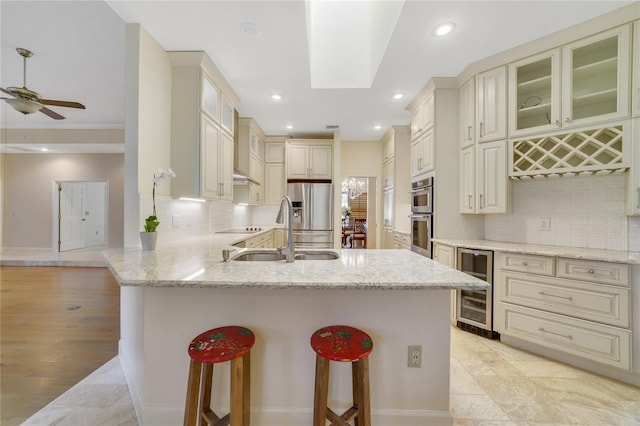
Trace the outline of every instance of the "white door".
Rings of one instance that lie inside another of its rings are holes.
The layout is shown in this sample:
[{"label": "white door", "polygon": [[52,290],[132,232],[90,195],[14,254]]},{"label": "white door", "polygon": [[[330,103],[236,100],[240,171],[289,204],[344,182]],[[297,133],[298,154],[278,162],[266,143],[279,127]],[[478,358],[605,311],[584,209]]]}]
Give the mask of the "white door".
[{"label": "white door", "polygon": [[64,251],[85,248],[85,229],[84,225],[85,221],[84,214],[85,192],[85,185],[82,183],[63,183],[59,183],[59,200],[60,204],[59,213],[59,251]]}]

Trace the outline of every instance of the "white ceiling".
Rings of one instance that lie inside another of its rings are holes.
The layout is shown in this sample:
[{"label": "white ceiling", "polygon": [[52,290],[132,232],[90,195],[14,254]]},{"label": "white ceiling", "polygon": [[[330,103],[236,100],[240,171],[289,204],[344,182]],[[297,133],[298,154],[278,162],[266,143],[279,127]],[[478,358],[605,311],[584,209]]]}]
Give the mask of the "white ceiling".
[{"label": "white ceiling", "polygon": [[[4,0],[0,3],[1,33],[0,86],[22,86],[22,59],[14,49],[21,46],[34,52],[34,56],[28,60],[27,87],[48,98],[83,102],[88,109],[51,108],[66,116],[66,120],[53,120],[39,113],[25,116],[2,104],[0,125],[7,128],[122,128],[124,124],[124,77],[125,23],[139,23],[167,50],[206,50],[242,101],[237,107],[240,116],[254,117],[268,135],[304,135],[325,132],[326,125],[339,125],[343,140],[377,140],[389,126],[410,124],[410,115],[404,108],[432,76],[456,76],[470,63],[631,3],[627,1],[406,1],[370,89],[311,89],[304,1],[10,1]],[[456,31],[441,40],[430,35],[435,25],[444,21],[455,21]],[[259,35],[250,38],[242,29],[247,22],[255,25]],[[391,100],[394,92],[405,93],[404,100]],[[280,93],[284,99],[275,103],[271,98],[272,93]],[[381,124],[382,130],[373,130],[374,124]],[[294,125],[294,130],[286,130],[286,124]]]}]

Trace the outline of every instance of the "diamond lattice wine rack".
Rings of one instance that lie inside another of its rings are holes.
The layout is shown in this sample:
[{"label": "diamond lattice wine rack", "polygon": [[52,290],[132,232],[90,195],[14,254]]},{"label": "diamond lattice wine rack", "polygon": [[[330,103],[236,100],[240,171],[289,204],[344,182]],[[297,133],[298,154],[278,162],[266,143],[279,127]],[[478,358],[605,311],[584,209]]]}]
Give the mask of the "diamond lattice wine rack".
[{"label": "diamond lattice wine rack", "polygon": [[552,135],[512,140],[510,147],[512,164],[510,168],[509,176],[513,179],[525,179],[565,175],[599,174],[619,172],[625,171],[628,167],[627,145],[630,145],[630,132],[622,130],[624,126],[620,124],[612,127],[592,129]]}]

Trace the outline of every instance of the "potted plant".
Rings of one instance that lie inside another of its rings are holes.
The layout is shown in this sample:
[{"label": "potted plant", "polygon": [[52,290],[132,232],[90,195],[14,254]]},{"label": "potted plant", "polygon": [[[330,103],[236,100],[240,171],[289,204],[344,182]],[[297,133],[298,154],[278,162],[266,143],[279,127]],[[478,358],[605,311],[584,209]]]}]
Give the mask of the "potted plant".
[{"label": "potted plant", "polygon": [[175,177],[175,174],[170,167],[168,170],[160,169],[154,174],[153,179],[152,197],[153,209],[153,213],[145,219],[144,227],[144,231],[140,232],[140,236],[142,248],[145,251],[155,250],[157,239],[157,228],[160,223],[157,217],[155,201],[155,194],[156,188],[163,180]]}]

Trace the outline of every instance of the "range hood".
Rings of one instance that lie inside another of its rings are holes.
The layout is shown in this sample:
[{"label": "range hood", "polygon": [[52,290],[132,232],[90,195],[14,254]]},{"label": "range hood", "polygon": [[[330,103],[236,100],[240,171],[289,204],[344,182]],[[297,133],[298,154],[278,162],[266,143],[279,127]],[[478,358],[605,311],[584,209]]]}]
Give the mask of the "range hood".
[{"label": "range hood", "polygon": [[233,184],[236,185],[250,185],[248,184],[260,185],[260,183],[252,179],[245,173],[238,169],[234,169],[233,174]]}]

